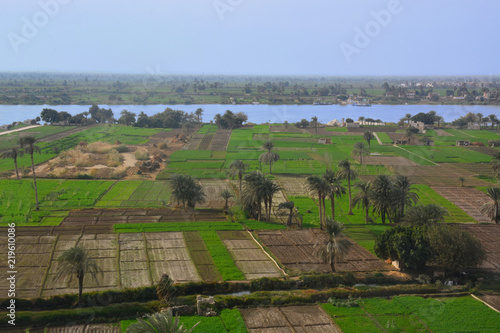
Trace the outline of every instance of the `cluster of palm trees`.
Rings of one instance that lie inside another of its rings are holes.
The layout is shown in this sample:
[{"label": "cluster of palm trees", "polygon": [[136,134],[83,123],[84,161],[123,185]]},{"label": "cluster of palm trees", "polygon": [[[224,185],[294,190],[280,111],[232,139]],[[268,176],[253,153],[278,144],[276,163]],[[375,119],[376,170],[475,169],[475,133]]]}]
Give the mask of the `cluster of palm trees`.
[{"label": "cluster of palm trees", "polygon": [[262,221],[262,203],[264,203],[265,217],[267,221],[271,221],[272,204],[274,195],[283,189],[272,180],[267,178],[265,175],[258,171],[252,171],[244,177],[244,183],[239,196],[240,203],[243,209],[247,211],[252,217]]},{"label": "cluster of palm trees", "polygon": [[205,202],[205,194],[202,186],[197,179],[189,175],[183,174],[174,174],[170,179],[170,184],[171,188],[172,198],[177,201],[177,205],[179,206],[182,204],[183,209],[189,208],[194,209],[197,203],[201,203]]},{"label": "cluster of palm trees", "polygon": [[14,161],[16,175],[18,180],[20,179],[18,167],[17,163],[17,159],[25,154],[29,154],[31,158],[31,162],[32,172],[34,184],[36,203],[36,210],[39,210],[39,204],[37,187],[35,171],[34,162],[34,153],[41,153],[41,149],[36,145],[36,140],[35,136],[31,135],[27,135],[25,136],[21,136],[18,141],[20,147],[14,147],[4,152],[0,156],[3,159],[8,158],[12,158]]}]

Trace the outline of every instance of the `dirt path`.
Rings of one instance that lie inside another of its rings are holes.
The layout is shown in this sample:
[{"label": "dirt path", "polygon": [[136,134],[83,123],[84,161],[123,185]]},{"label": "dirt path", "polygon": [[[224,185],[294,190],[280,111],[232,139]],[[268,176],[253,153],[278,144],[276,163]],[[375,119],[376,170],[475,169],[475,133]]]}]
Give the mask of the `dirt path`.
[{"label": "dirt path", "polygon": [[13,130],[6,131],[2,132],[0,132],[0,136],[9,134],[22,131],[29,129],[36,128],[36,127],[40,127],[43,125],[30,125],[32,126],[28,126]]},{"label": "dirt path", "polygon": [[374,135],[376,139],[380,145],[383,145],[382,141],[381,141],[376,132],[373,132]]},{"label": "dirt path", "polygon": [[395,144],[394,145],[394,146],[407,152],[411,154],[421,158],[425,160],[434,164],[435,165],[440,166],[440,165],[432,161],[421,156],[414,153],[399,146]]}]

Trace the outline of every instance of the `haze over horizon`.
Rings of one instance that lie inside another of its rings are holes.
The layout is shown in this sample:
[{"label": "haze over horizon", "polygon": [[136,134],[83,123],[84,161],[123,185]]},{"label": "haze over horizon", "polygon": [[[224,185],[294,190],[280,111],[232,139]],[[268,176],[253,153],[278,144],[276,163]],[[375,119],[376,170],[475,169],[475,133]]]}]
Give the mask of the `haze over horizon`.
[{"label": "haze over horizon", "polygon": [[0,0],[0,9],[3,14],[0,23],[0,65],[0,72],[88,72],[101,73],[219,75],[398,76],[458,76],[479,75],[494,76],[500,74],[500,22],[496,17],[500,9],[500,2],[492,0],[483,1],[459,0],[455,1],[365,0],[350,2],[279,0],[268,2],[261,0],[208,0],[132,1],[30,0],[19,2]]}]

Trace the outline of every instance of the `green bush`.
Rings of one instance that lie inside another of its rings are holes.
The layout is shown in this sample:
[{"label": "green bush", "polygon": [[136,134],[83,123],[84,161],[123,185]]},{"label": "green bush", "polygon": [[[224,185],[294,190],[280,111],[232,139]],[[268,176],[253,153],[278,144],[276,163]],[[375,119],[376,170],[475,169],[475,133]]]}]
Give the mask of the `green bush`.
[{"label": "green bush", "polygon": [[135,152],[135,158],[138,160],[149,160],[149,154],[147,150],[143,149],[140,149]]},{"label": "green bush", "polygon": [[115,149],[120,153],[128,152],[129,150],[128,146],[121,144],[123,145],[120,145],[114,148]]}]

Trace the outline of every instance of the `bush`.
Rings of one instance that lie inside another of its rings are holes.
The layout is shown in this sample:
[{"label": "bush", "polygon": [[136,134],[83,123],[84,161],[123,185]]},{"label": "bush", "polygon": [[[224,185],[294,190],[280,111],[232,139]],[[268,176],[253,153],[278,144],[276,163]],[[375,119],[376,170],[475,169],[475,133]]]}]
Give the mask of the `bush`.
[{"label": "bush", "polygon": [[168,146],[166,142],[164,142],[160,144],[159,147],[159,148],[164,150],[169,148],[168,147]]},{"label": "bush", "polygon": [[129,150],[128,146],[121,144],[123,145],[120,145],[114,148],[115,149],[120,153],[128,152]]},{"label": "bush", "polygon": [[145,149],[140,149],[135,152],[135,156],[137,160],[149,160],[149,154],[147,150]]}]

